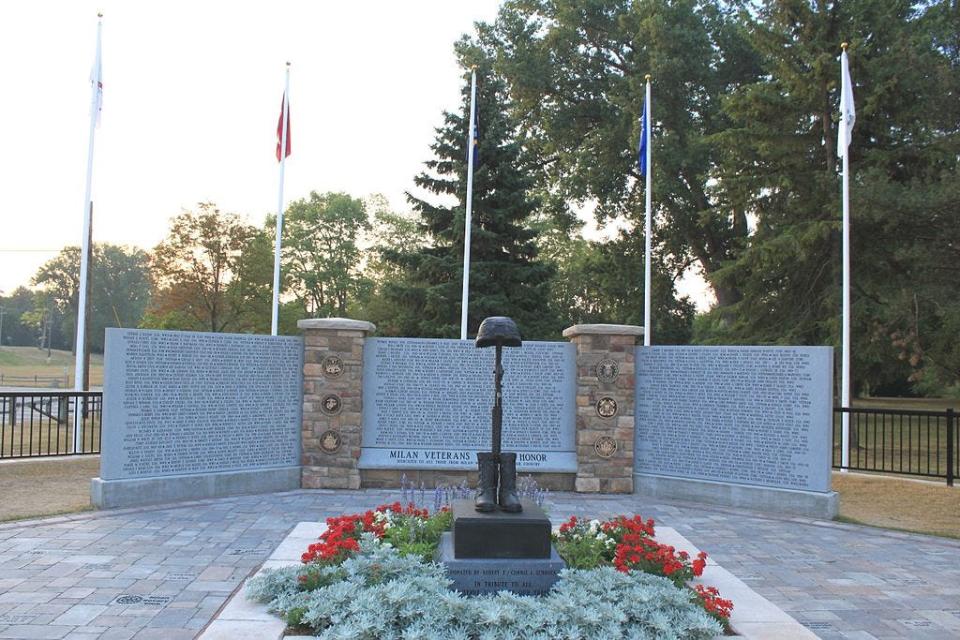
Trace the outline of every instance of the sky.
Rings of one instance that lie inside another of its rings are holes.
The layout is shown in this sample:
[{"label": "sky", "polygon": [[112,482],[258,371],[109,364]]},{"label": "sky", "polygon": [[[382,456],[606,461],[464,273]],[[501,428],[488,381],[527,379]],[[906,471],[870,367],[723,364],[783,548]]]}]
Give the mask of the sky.
[{"label": "sky", "polygon": [[[342,191],[358,197],[382,192],[397,210],[408,210],[403,193],[414,189],[413,177],[421,171],[443,111],[458,107],[462,78],[452,44],[476,22],[494,19],[500,0],[333,1],[213,2],[88,0],[38,1],[6,4],[0,27],[0,69],[8,87],[0,111],[0,292],[10,293],[64,246],[80,243],[89,128],[90,72],[94,56],[98,10],[104,14],[102,44],[104,98],[100,126],[96,129],[92,192],[94,241],[152,248],[166,235],[171,217],[208,200],[259,225],[277,209],[278,167],[274,153],[286,62],[290,60],[292,153],[286,162],[284,196],[286,204],[313,191]],[[691,280],[682,286],[697,295],[702,286]]]}]

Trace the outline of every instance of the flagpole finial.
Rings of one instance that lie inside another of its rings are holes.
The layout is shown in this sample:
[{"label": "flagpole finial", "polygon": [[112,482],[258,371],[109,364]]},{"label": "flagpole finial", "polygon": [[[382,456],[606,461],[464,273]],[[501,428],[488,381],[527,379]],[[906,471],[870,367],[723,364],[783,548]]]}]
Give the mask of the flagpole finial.
[{"label": "flagpole finial", "polygon": [[646,74],[645,77],[645,81],[649,83],[651,81],[652,77],[652,75],[650,74]]},{"label": "flagpole finial", "polygon": [[842,42],[841,45],[842,50],[845,51],[848,49],[849,45],[850,44],[846,42]]}]

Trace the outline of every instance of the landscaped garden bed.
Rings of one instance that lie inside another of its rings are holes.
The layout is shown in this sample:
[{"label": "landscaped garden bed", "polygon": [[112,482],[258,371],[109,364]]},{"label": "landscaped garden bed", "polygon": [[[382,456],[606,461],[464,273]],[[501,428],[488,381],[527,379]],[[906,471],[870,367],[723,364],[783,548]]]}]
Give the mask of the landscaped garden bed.
[{"label": "landscaped garden bed", "polygon": [[359,514],[329,518],[326,531],[302,553],[302,565],[266,570],[250,582],[247,594],[284,619],[291,628],[306,630],[323,638],[459,638],[463,639],[524,638],[538,639],[573,638],[710,638],[723,633],[732,605],[707,586],[687,587],[688,582],[702,573],[707,559],[703,552],[694,557],[656,541],[653,520],[622,516],[605,521],[569,519],[554,535],[554,543],[568,567],[548,594],[541,596],[522,596],[507,592],[482,596],[465,596],[451,589],[442,565],[432,562],[441,534],[450,528],[451,515],[446,508],[433,512],[396,503]]}]

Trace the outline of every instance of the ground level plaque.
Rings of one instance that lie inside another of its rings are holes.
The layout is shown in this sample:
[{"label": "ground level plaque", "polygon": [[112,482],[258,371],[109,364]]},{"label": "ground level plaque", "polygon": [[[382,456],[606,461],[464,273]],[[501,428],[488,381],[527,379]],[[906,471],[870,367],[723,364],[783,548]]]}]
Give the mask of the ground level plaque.
[{"label": "ground level plaque", "polygon": [[552,546],[550,557],[539,559],[462,559],[454,557],[454,545],[451,532],[443,533],[437,552],[436,560],[445,566],[446,574],[453,582],[452,588],[466,595],[476,595],[496,593],[500,591],[508,591],[524,595],[545,595],[559,579],[559,573],[567,566]]}]

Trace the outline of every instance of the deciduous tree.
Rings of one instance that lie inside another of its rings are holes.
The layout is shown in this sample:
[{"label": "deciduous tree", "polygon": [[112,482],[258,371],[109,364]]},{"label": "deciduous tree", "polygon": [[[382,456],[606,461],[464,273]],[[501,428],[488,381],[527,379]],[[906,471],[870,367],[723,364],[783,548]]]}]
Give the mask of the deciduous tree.
[{"label": "deciduous tree", "polygon": [[199,203],[197,212],[185,211],[172,219],[169,234],[154,250],[152,265],[157,284],[157,291],[150,307],[146,325],[151,327],[189,329],[217,332],[243,329],[240,320],[248,300],[236,279],[242,271],[242,260],[248,245],[257,234],[257,230],[235,214],[220,211],[214,203]]},{"label": "deciduous tree", "polygon": [[323,193],[311,192],[308,198],[298,200],[290,204],[286,212],[284,230],[284,268],[286,288],[294,294],[308,317],[346,316],[349,305],[357,301],[369,286],[369,281],[361,273],[361,254],[359,243],[364,231],[369,228],[365,203],[344,193]]}]

